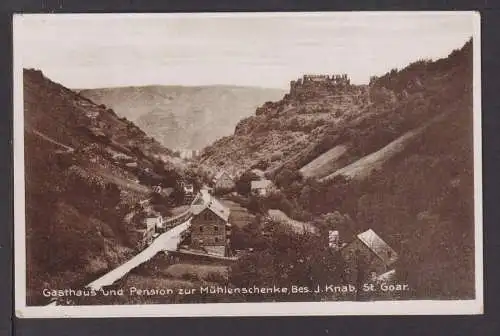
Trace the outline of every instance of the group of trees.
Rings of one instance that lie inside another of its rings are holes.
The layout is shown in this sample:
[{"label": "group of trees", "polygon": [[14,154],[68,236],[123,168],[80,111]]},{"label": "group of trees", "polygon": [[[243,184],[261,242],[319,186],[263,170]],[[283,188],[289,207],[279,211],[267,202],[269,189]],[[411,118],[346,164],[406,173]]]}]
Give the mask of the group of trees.
[{"label": "group of trees", "polygon": [[[243,298],[246,301],[298,301],[327,299],[328,295],[313,292],[317,285],[332,284],[342,284],[345,266],[344,261],[338,253],[328,248],[326,238],[305,234],[298,234],[283,226],[278,223],[269,222],[265,225],[254,224],[253,230],[246,230],[247,246],[251,245],[255,249],[252,253],[244,256],[235,264],[231,268],[229,277],[231,285],[241,288],[246,287],[267,287],[271,286],[284,287],[300,286],[309,288],[307,293],[290,295],[276,294],[249,295]],[[269,232],[267,235],[259,234],[262,230]],[[318,239],[323,241],[318,243]]]},{"label": "group of trees", "polygon": [[261,179],[255,173],[250,170],[249,170],[245,172],[235,181],[235,191],[241,195],[247,196],[250,195],[251,189],[251,182],[254,181]]},{"label": "group of trees", "polygon": [[292,166],[287,165],[280,170],[275,174],[273,179],[275,184],[280,188],[280,192],[274,193],[267,197],[266,202],[275,206],[283,211],[293,218],[300,220],[306,220],[319,215],[339,210],[343,212],[348,212],[353,209],[349,205],[352,201],[350,194],[352,187],[356,182],[350,181],[343,176],[335,177],[332,181],[322,182],[315,178],[304,178],[300,172]]}]

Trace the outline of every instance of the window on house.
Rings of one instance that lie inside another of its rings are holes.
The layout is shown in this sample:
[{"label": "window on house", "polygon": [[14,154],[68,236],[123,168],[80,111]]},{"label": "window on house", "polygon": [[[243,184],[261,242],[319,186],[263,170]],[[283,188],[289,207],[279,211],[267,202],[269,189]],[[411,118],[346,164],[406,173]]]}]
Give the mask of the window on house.
[{"label": "window on house", "polygon": [[214,226],[214,231],[217,232],[218,232],[218,226]]},{"label": "window on house", "polygon": [[200,232],[203,232],[203,228],[204,227],[200,226]]},{"label": "window on house", "polygon": [[214,239],[217,244],[219,242],[219,238],[218,237],[214,237],[216,238]]}]

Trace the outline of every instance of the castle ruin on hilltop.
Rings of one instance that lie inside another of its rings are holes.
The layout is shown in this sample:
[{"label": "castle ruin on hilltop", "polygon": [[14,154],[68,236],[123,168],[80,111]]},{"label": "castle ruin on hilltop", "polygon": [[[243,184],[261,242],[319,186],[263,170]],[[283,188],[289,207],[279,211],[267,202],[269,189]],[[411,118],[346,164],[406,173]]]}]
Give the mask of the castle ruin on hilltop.
[{"label": "castle ruin on hilltop", "polygon": [[298,79],[290,81],[290,93],[285,96],[285,101],[295,106],[300,108],[301,113],[308,113],[329,110],[330,112],[334,106],[338,111],[346,108],[350,104],[360,101],[362,94],[359,87],[351,84],[351,81],[347,74],[321,75],[307,74]]},{"label": "castle ruin on hilltop", "polygon": [[302,96],[306,96],[314,92],[315,95],[326,96],[343,92],[351,87],[350,80],[346,74],[336,75],[323,75],[307,74],[297,80],[292,80],[290,83],[290,95],[298,97]]}]

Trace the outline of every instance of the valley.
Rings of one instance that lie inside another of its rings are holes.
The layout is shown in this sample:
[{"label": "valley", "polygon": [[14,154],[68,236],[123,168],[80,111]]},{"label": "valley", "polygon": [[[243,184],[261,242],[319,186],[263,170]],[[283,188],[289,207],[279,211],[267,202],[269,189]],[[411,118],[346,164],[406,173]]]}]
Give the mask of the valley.
[{"label": "valley", "polygon": [[279,89],[215,85],[198,87],[166,86],[129,87],[79,90],[80,94],[96,102],[111,107],[119,115],[133,122],[168,148],[181,152],[201,149],[222,136],[230,135],[239,120],[252,114],[257,107],[268,101],[281,99],[285,92]]},{"label": "valley", "polygon": [[[472,40],[438,61],[420,60],[372,79],[368,85],[353,85],[347,75],[305,75],[290,82],[289,92],[245,87],[211,87],[195,88],[160,86],[72,91],[52,81],[36,70],[24,70],[26,169],[26,215],[29,303],[36,305],[47,303],[40,296],[41,288],[76,287],[111,290],[126,289],[127,296],[83,299],[77,304],[312,301],[400,299],[474,299],[474,234],[472,117]],[[405,292],[372,294],[304,291],[296,295],[209,295],[205,292],[190,296],[132,295],[130,288],[192,289],[202,287],[246,288],[270,286],[316,288],[319,283],[347,284],[359,288],[368,280],[387,287],[393,282],[405,284]]]}]

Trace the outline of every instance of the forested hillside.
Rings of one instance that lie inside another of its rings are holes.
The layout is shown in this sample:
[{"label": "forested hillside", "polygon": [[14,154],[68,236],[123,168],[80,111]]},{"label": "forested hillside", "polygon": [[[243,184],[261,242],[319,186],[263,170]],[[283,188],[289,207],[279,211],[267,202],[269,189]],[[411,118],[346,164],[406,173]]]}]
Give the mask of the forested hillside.
[{"label": "forested hillside", "polygon": [[382,76],[372,77],[369,86],[353,86],[344,77],[333,85],[330,79],[304,78],[291,84],[291,91],[280,101],[266,103],[252,116],[239,123],[233,136],[222,139],[205,149],[199,162],[215,165],[240,174],[254,167],[264,170],[280,189],[262,200],[268,208],[279,208],[293,218],[314,223],[317,227],[340,230],[342,241],[351,242],[354,235],[371,228],[400,254],[397,270],[399,280],[410,284],[412,298],[432,299],[474,298],[474,214],[472,74],[472,40],[453,52],[448,57],[434,61],[419,60],[400,70],[395,69]]},{"label": "forested hillside", "polygon": [[124,217],[136,208],[137,202],[151,197],[151,186],[161,184],[165,187],[179,188],[176,183],[178,176],[188,174],[188,168],[172,156],[172,151],[162,146],[127,119],[118,117],[113,110],[100,106],[72,91],[52,81],[36,70],[24,70],[24,105],[26,208],[27,295],[28,304],[43,304],[42,289],[79,288],[88,281],[119,264],[134,253],[135,243],[133,239],[138,223],[125,221]]}]

